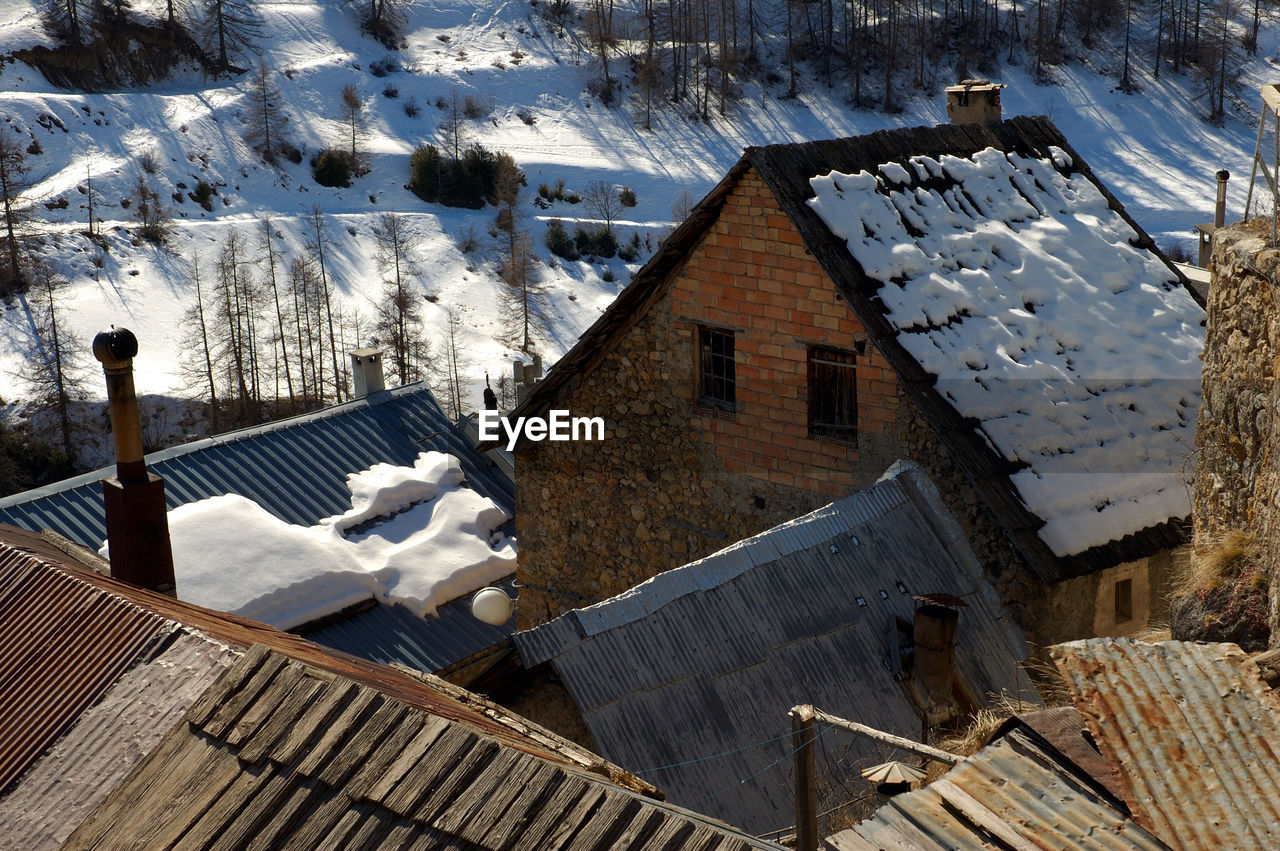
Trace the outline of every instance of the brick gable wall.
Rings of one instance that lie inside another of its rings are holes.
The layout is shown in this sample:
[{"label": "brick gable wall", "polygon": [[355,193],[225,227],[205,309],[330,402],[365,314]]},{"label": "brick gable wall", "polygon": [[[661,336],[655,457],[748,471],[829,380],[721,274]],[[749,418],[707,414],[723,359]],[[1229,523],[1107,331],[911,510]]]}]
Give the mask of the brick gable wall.
[{"label": "brick gable wall", "polygon": [[[595,443],[523,442],[518,452],[520,626],[539,624],[568,609],[615,595],[662,571],[681,565],[871,484],[904,450],[895,425],[903,405],[896,378],[871,344],[857,362],[859,436],[856,444],[808,436],[808,352],[811,345],[850,350],[866,335],[760,179],[749,170],[731,192],[720,215],[662,297],[617,341],[614,349],[585,377],[575,375],[552,405],[578,416],[603,416],[607,440]],[[698,405],[697,343],[700,324],[735,331],[736,411],[730,415]]]}]

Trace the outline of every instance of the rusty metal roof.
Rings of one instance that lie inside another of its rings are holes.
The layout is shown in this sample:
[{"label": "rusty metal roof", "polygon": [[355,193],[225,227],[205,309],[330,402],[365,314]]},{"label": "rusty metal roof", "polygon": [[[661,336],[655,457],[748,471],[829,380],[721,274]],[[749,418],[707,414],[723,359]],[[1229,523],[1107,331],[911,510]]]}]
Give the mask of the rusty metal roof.
[{"label": "rusty metal roof", "polygon": [[203,695],[142,764],[73,833],[64,847],[169,847],[181,841],[184,846],[267,847],[380,847],[529,849],[722,849],[779,848],[724,825],[621,788],[591,773],[510,748],[471,727],[407,705],[376,690],[291,659],[258,644]]},{"label": "rusty metal roof", "polygon": [[1215,849],[1229,845],[1258,848],[1280,848],[1280,699],[1261,681],[1256,668],[1235,645],[1174,642],[1151,644],[1125,639],[1091,639],[1051,647],[1051,657],[1070,685],[1076,703],[1104,757],[1119,770],[1122,794],[1137,820],[1173,847]]},{"label": "rusty metal roof", "polygon": [[89,707],[98,701],[118,677],[174,629],[162,616],[101,592],[66,574],[49,568],[30,554],[0,546],[0,793]]},{"label": "rusty metal roof", "polygon": [[869,848],[956,849],[1016,848],[1021,849],[1163,849],[1168,846],[1136,823],[1101,788],[1084,781],[1063,766],[1023,730],[1014,730],[923,789],[895,797],[855,828],[827,837],[824,845],[833,851],[865,851]]},{"label": "rusty metal roof", "polygon": [[134,769],[226,667],[230,666],[242,653],[198,635],[180,632],[166,649],[123,674],[106,692],[100,701],[79,716],[74,725],[32,765],[0,800],[0,848],[20,848],[24,851],[59,847],[76,826]]}]

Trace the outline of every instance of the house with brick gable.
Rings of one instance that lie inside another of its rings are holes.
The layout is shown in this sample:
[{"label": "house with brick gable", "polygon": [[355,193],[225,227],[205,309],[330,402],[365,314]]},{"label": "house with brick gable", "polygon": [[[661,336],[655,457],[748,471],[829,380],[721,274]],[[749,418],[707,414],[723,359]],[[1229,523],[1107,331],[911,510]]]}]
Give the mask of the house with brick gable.
[{"label": "house with brick gable", "polygon": [[1139,630],[1160,616],[1172,549],[1184,543],[1204,320],[1202,302],[1046,117],[1017,117],[1001,123],[906,129],[847,139],[750,148],[511,417],[547,416],[553,409],[604,419],[606,438],[595,442],[520,441],[516,448],[520,553],[518,622],[523,629],[599,600],[873,483],[896,458],[912,458],[937,484],[1003,599],[1034,643]]}]

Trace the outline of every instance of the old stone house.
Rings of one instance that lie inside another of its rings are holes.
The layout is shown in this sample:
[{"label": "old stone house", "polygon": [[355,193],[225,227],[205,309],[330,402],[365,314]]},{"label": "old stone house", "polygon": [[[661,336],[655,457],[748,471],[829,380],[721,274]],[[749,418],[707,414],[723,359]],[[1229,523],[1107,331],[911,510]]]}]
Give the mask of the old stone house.
[{"label": "old stone house", "polygon": [[855,138],[749,149],[512,416],[545,416],[554,409],[606,420],[606,439],[596,442],[520,441],[517,450],[519,624],[525,629],[578,606],[618,594],[639,582],[871,484],[897,458],[913,458],[937,482],[1004,599],[1034,642],[1139,630],[1159,611],[1171,549],[1183,542],[1189,509],[1186,487],[1198,396],[1204,313],[1197,297],[1047,119],[1018,117],[1001,123],[887,131]]}]

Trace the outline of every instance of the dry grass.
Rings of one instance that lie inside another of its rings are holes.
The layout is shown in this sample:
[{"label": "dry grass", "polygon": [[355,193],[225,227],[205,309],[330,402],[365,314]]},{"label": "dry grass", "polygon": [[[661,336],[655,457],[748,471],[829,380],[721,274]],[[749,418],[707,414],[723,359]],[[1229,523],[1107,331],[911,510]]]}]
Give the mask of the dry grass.
[{"label": "dry grass", "polygon": [[1252,563],[1256,561],[1258,555],[1255,541],[1243,532],[1234,531],[1224,534],[1217,542],[1198,552],[1185,547],[1185,554],[1175,561],[1172,583],[1171,599],[1179,599],[1195,594],[1213,591],[1226,581],[1237,577]]}]

